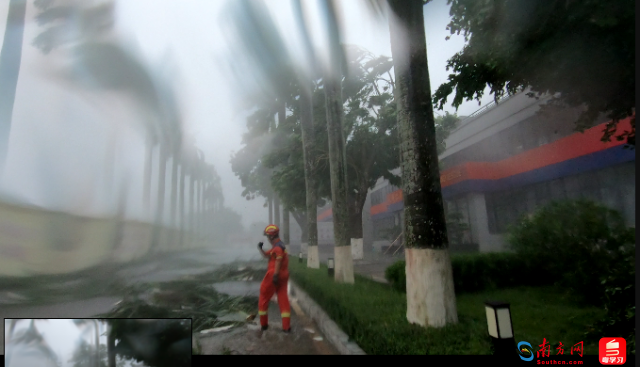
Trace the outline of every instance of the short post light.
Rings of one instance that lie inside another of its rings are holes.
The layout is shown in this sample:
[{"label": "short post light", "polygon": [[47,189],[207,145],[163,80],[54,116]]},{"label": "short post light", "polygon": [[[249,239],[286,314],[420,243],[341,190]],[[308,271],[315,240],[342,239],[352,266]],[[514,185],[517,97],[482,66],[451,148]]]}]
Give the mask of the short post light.
[{"label": "short post light", "polygon": [[517,352],[513,331],[510,309],[510,304],[505,302],[491,301],[486,301],[485,306],[488,328],[488,333],[491,337],[494,350],[494,355],[510,357],[515,355]]},{"label": "short post light", "polygon": [[303,257],[302,250],[299,254],[299,262],[302,263],[303,259]]},{"label": "short post light", "polygon": [[334,260],[333,258],[329,258],[327,263],[328,269],[328,274],[329,276],[333,276],[334,274]]}]

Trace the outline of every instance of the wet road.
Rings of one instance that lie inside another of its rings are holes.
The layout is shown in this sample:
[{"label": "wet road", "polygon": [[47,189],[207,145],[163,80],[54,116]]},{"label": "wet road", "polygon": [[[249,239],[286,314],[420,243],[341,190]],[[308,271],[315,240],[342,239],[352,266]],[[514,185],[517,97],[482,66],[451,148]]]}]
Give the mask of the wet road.
[{"label": "wet road", "polygon": [[[213,249],[183,253],[178,253],[141,263],[131,267],[123,269],[113,276],[123,280],[128,285],[137,283],[170,281],[188,275],[204,273],[212,270],[221,265],[235,261],[248,261],[259,259],[257,252],[233,250]],[[99,297],[83,299],[79,294],[75,301],[50,303],[42,302],[36,305],[20,301],[20,291],[13,290],[10,292],[0,289],[0,319],[13,318],[88,318],[110,311],[116,302],[120,301],[120,297]],[[4,333],[0,333],[0,354],[4,354]],[[227,290],[234,294],[232,287],[227,286]],[[238,288],[244,293],[245,287]]]},{"label": "wet road", "polygon": [[[274,324],[271,330],[263,335],[255,335],[259,328],[256,324],[249,324],[242,328],[218,335],[209,335],[204,338],[207,352],[211,354],[220,354],[225,351],[235,351],[235,354],[335,354],[335,349],[325,341],[313,340],[314,337],[321,336],[317,328],[310,319],[298,312],[292,312],[292,335],[272,333],[281,329],[279,311],[276,304],[272,304],[270,310],[270,324]],[[210,271],[221,265],[236,261],[252,261],[260,259],[254,245],[233,248],[204,250],[185,253],[177,253],[158,259],[150,260],[121,270],[113,276],[123,280],[127,284],[169,281],[188,275],[198,274]],[[16,303],[16,292],[7,292],[0,289],[0,319],[9,318],[90,318],[98,314],[108,312],[120,298],[116,297],[98,297],[46,304]],[[398,259],[371,255],[366,255],[365,259],[354,262],[354,271],[384,281],[384,269]],[[258,296],[259,290],[259,282],[243,282],[235,281],[215,284],[216,288],[219,292],[237,296],[250,295]],[[321,261],[333,256],[333,246],[321,246],[319,249]],[[4,354],[4,333],[0,333],[0,354]],[[289,250],[294,257],[300,250],[293,247]],[[287,348],[281,342],[289,343]]]}]

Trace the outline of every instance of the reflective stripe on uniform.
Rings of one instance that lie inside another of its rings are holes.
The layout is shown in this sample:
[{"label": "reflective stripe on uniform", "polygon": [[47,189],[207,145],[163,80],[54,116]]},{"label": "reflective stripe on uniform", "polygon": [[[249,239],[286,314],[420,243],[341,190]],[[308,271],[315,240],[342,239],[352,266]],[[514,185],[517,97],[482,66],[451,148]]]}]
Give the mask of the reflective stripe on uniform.
[{"label": "reflective stripe on uniform", "polygon": [[280,256],[278,257],[275,258],[277,259],[281,259],[284,257]]},{"label": "reflective stripe on uniform", "polygon": [[282,313],[281,316],[282,317],[290,317],[290,313],[288,312],[284,312],[286,313]]},{"label": "reflective stripe on uniform", "polygon": [[269,313],[266,311],[259,311],[259,313],[257,313],[261,316],[266,315]]}]

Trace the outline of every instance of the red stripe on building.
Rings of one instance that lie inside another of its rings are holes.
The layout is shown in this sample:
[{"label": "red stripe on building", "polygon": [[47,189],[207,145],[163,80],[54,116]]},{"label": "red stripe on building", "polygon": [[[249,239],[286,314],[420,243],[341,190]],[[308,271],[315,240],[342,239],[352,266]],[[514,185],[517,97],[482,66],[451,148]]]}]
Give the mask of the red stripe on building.
[{"label": "red stripe on building", "polygon": [[332,215],[332,208],[330,208],[326,210],[319,215],[318,214],[317,220],[320,221]]},{"label": "red stripe on building", "polygon": [[[569,136],[509,158],[496,162],[467,162],[443,171],[441,175],[441,186],[446,187],[467,180],[474,179],[495,180],[526,172],[582,156],[625,144],[625,142],[616,140],[606,143],[601,142],[602,133],[607,123],[604,123],[587,130],[583,133],[576,133]],[[371,207],[370,212],[372,216],[387,211],[388,206],[403,200],[402,190],[397,190],[387,195],[384,202]],[[630,117],[619,122],[618,131],[631,130]],[[331,213],[331,208],[319,216],[318,220],[325,218]]]},{"label": "red stripe on building", "polygon": [[[575,158],[625,144],[625,142],[616,140],[606,143],[601,142],[602,132],[607,123],[605,123],[587,130],[583,133],[576,133],[552,143],[541,146],[498,162],[468,162],[444,171],[441,176],[441,186],[445,187],[463,181],[472,179],[495,180],[526,172]],[[627,118],[618,124],[619,131],[631,129],[630,122],[631,118]]]}]

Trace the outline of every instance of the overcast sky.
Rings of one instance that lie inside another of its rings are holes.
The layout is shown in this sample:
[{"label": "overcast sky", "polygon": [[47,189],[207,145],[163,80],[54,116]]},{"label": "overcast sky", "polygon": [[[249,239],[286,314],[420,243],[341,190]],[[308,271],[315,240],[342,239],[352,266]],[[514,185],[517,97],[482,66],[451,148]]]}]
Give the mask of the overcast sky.
[{"label": "overcast sky", "polygon": [[[88,93],[80,87],[68,84],[55,77],[55,70],[65,65],[64,54],[55,52],[45,57],[30,44],[40,30],[32,18],[36,12],[31,0],[28,4],[22,63],[14,111],[7,166],[0,188],[1,192],[44,207],[94,215],[114,210],[114,200],[102,177],[110,132],[118,131],[119,148],[117,162],[118,179],[129,184],[129,211],[133,217],[141,217],[140,200],[144,159],[144,141],[140,132],[133,127],[139,116],[129,100],[116,93]],[[238,100],[232,93],[233,80],[226,69],[215,62],[225,55],[226,46],[220,20],[225,18],[221,12],[226,0],[128,0],[117,2],[117,32],[121,39],[137,47],[145,60],[153,66],[169,59],[169,69],[182,110],[186,131],[194,136],[207,161],[214,164],[221,178],[226,205],[242,215],[245,227],[256,221],[265,222],[268,214],[261,199],[247,201],[240,195],[243,189],[229,164],[230,155],[240,148],[241,135],[246,129],[242,112],[234,108]],[[446,61],[464,46],[463,36],[455,36],[446,41],[449,10],[445,0],[435,0],[424,7],[431,86],[433,90],[447,80]],[[388,26],[374,22],[365,11],[361,0],[346,0],[343,4],[346,43],[359,45],[377,55],[391,56]],[[289,0],[269,0],[270,11],[277,17],[283,30],[287,31],[291,22]],[[0,43],[3,38],[9,1],[0,1]],[[458,115],[468,115],[479,108],[478,102],[466,102],[458,111]],[[490,97],[485,96],[483,104],[490,102]],[[454,112],[450,105],[446,110]]]}]

